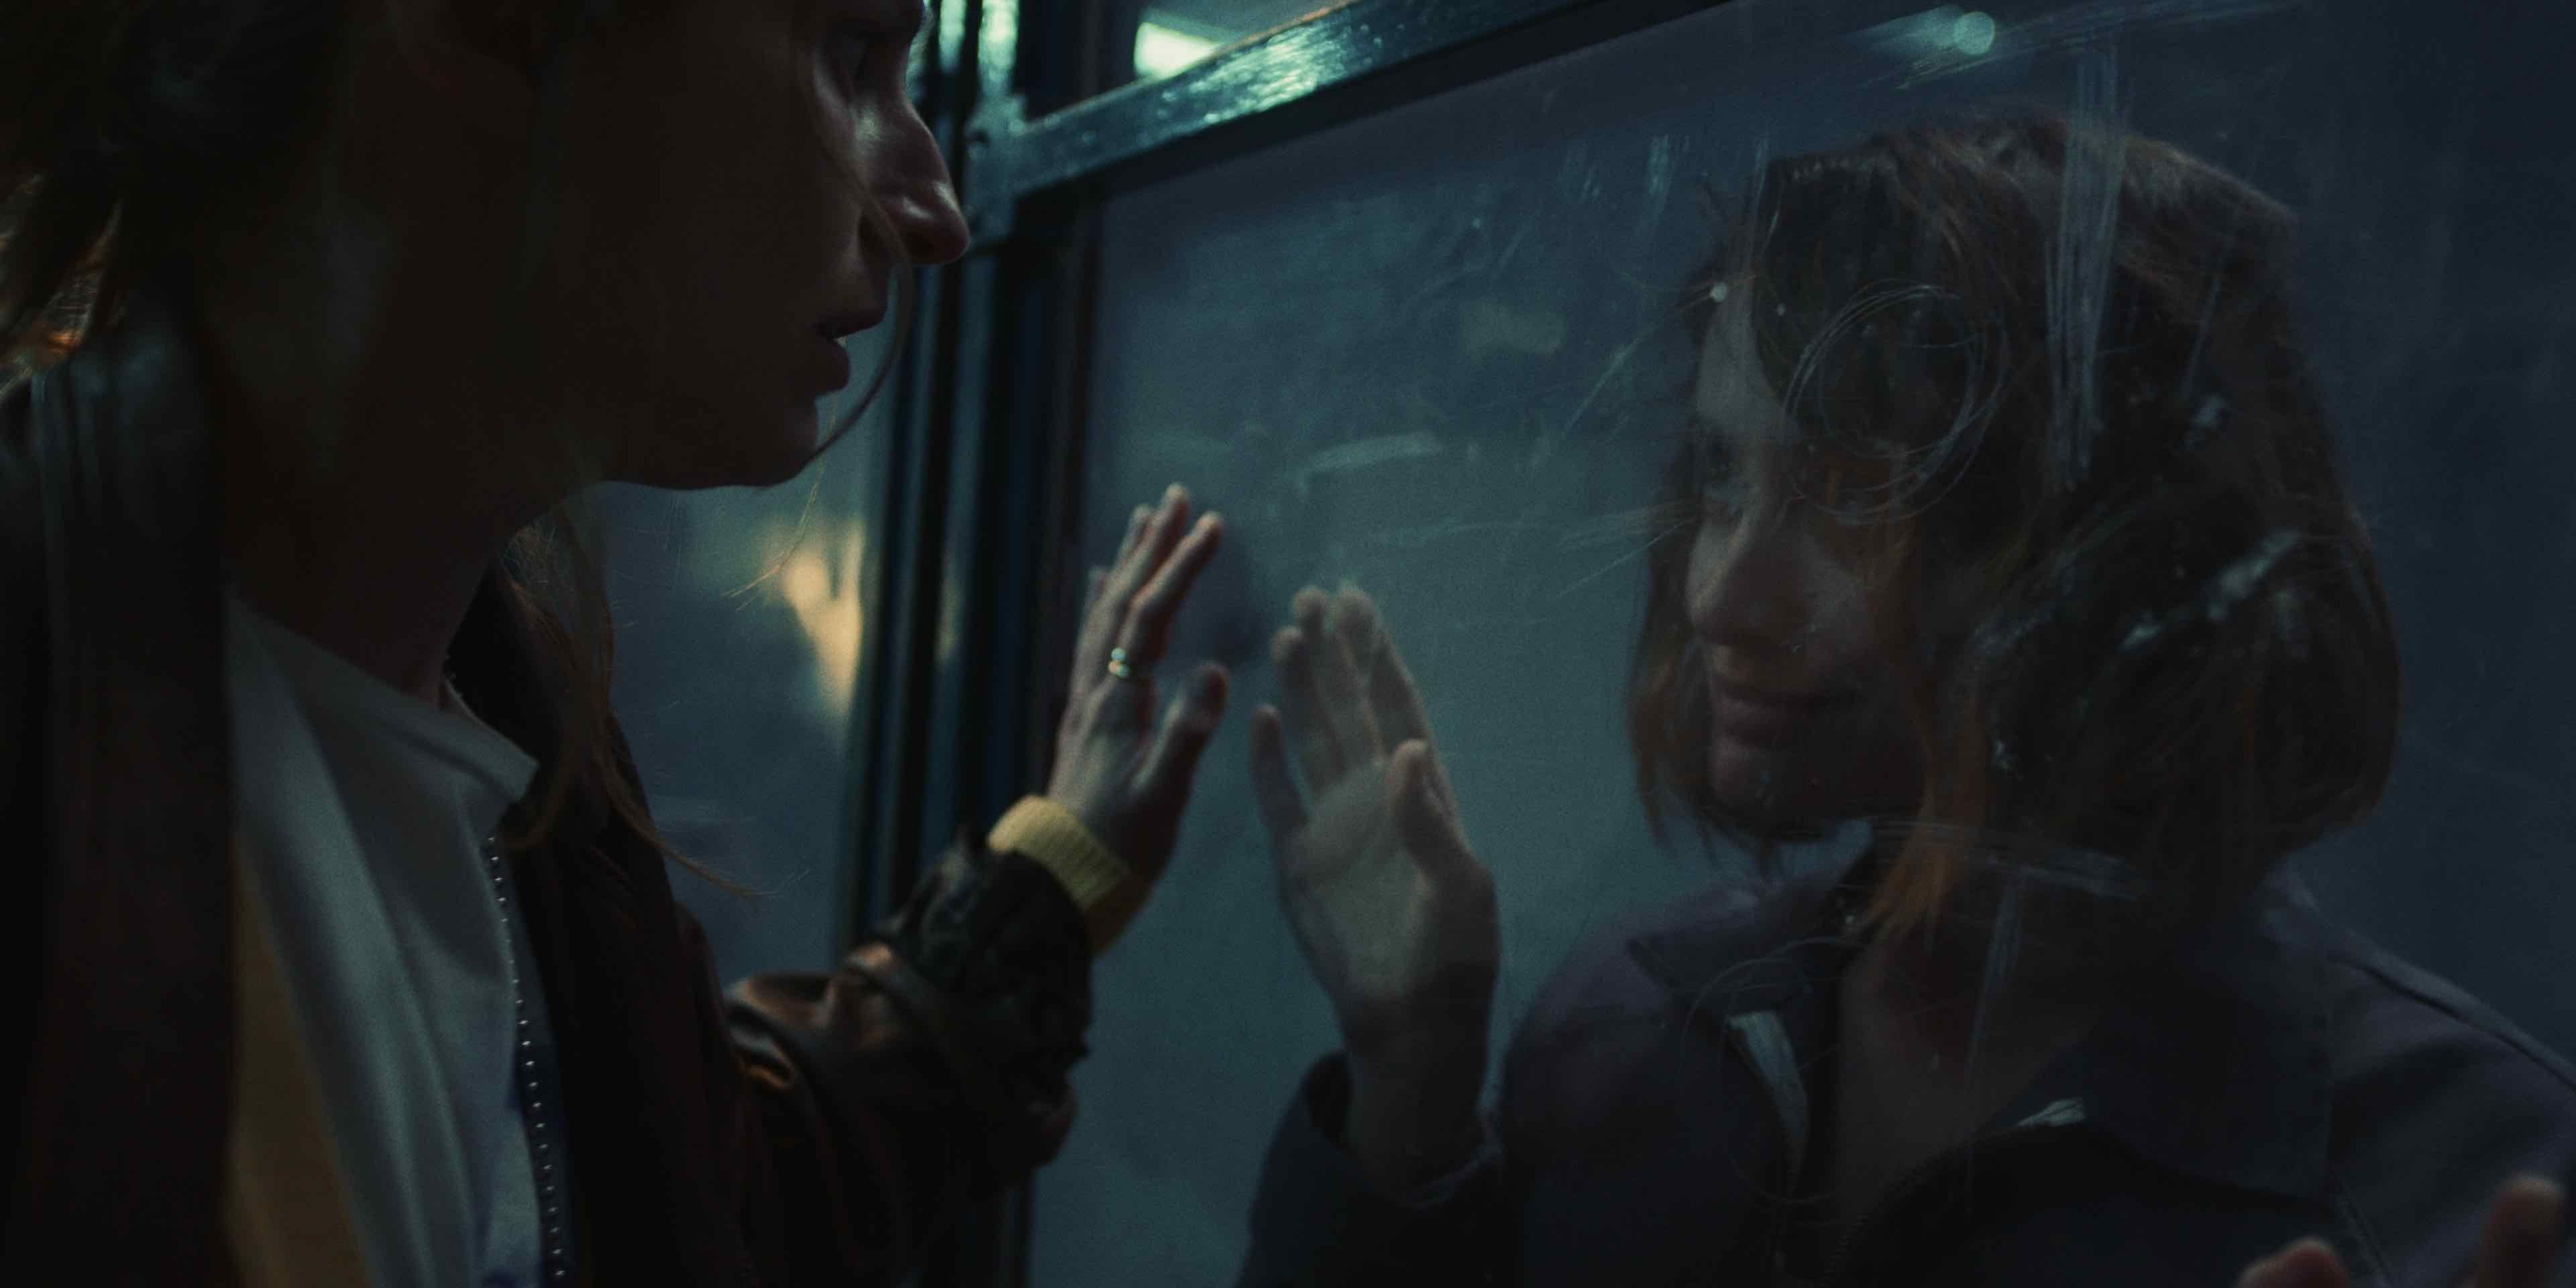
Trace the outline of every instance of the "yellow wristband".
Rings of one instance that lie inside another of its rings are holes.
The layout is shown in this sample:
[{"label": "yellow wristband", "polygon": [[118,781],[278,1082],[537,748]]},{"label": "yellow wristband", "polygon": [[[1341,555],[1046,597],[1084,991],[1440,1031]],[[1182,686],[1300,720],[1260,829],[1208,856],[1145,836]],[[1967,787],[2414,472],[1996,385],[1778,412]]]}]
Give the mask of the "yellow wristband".
[{"label": "yellow wristband", "polygon": [[1018,852],[1045,868],[1057,879],[1084,915],[1095,955],[1115,939],[1144,903],[1145,885],[1120,858],[1094,836],[1072,812],[1043,796],[1022,798],[989,832],[987,846],[995,852]]}]

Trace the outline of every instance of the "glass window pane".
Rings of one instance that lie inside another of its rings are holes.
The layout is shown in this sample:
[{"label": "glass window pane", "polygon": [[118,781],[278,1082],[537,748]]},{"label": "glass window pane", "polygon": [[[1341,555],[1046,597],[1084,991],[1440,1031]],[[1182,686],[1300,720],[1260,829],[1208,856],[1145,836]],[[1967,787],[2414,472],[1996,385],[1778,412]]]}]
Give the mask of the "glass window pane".
[{"label": "glass window pane", "polygon": [[[850,855],[843,832],[849,776],[848,729],[864,630],[863,589],[872,579],[891,432],[881,403],[796,480],[768,489],[729,488],[687,493],[617,486],[597,491],[618,641],[613,699],[661,829],[682,854],[748,890],[738,895],[683,871],[671,874],[675,895],[706,927],[721,982],[761,970],[820,970],[832,960],[849,899]],[[881,340],[872,333],[851,340],[859,388],[880,359]],[[836,398],[822,404],[829,425],[842,404]]]},{"label": "glass window pane", "polygon": [[[1695,838],[1694,812],[1821,825],[1769,861],[1779,871],[1848,860],[1873,839],[1959,836],[1957,908],[2001,921],[2004,855],[2082,886],[2086,851],[2119,861],[2082,898],[2119,911],[2084,927],[2165,924],[2282,845],[2333,914],[2563,1050],[2576,1029],[2558,985],[2576,961],[2551,918],[2576,905],[2567,839],[2576,770],[2570,400],[2567,84],[2534,50],[2566,47],[2565,31],[2380,0],[2331,6],[2229,0],[1963,7],[1745,0],[1113,201],[1107,209],[1085,492],[1093,563],[1114,552],[1128,506],[1178,479],[1232,521],[1227,551],[1185,616],[1164,675],[1207,655],[1236,669],[1236,696],[1155,901],[1100,967],[1080,1126],[1036,1190],[1035,1283],[1225,1282],[1241,1263],[1261,1158],[1301,1076],[1342,1037],[1287,921],[1249,774],[1246,712],[1282,699],[1268,644],[1300,586],[1364,590],[1418,682],[1467,836],[1499,894],[1498,1052],[1585,935],[1764,869],[1752,846]],[[2084,121],[2058,160],[2025,163],[1965,114]],[[1669,840],[1648,826],[1630,710],[1641,694],[1662,729]],[[1845,186],[1776,163],[1916,126],[1916,150],[1855,154]],[[2374,643],[2374,574],[2393,610],[2404,697]],[[1638,678],[1654,657],[1714,674],[1654,688]],[[1753,254],[1709,261],[1729,217]],[[1940,188],[1941,164],[1994,186]]]}]

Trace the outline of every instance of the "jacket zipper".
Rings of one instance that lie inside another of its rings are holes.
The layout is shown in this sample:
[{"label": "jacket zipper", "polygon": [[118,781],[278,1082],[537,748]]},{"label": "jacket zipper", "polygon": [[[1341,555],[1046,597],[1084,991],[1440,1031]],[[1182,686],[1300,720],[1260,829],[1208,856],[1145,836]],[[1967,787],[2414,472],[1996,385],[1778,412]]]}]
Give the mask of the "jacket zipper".
[{"label": "jacket zipper", "polygon": [[1841,1288],[1854,1256],[1866,1236],[1888,1220],[1888,1215],[1930,1186],[1937,1174],[1956,1170],[1977,1154],[1991,1154],[2000,1146],[2017,1146],[2031,1139],[2063,1130],[2067,1123],[2042,1121],[2015,1126],[1974,1140],[1934,1156],[1905,1173],[1873,1206],[1838,1239],[1816,1288]]}]

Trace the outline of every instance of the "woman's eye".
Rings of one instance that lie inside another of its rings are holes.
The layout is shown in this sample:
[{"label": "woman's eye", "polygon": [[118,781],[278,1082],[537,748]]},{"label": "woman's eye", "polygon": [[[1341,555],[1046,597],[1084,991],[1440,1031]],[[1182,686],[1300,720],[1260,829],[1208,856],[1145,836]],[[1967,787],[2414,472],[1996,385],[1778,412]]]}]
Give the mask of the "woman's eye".
[{"label": "woman's eye", "polygon": [[1731,522],[1740,517],[1744,506],[1744,490],[1740,482],[1731,480],[1711,480],[1702,487],[1700,506],[1702,516],[1707,520],[1719,522]]},{"label": "woman's eye", "polygon": [[1710,443],[1702,447],[1698,454],[1699,494],[1702,513],[1712,518],[1732,518],[1742,506],[1743,480],[1735,458],[1722,444]]},{"label": "woman's eye", "polygon": [[1708,519],[1730,522],[1739,517],[1746,504],[1746,482],[1736,471],[1728,470],[1723,472],[1711,471],[1703,474],[1699,493],[1701,514]]}]

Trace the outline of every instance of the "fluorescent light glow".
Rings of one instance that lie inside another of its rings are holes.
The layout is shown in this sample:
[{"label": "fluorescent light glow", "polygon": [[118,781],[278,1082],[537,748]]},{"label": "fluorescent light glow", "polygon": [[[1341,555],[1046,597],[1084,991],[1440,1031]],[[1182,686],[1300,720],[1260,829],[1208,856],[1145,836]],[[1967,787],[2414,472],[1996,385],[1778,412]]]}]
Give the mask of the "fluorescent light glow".
[{"label": "fluorescent light glow", "polygon": [[1190,35],[1150,21],[1141,23],[1138,29],[1134,49],[1134,63],[1139,79],[1157,78],[1175,73],[1207,57],[1217,47],[1215,42]]},{"label": "fluorescent light glow", "polygon": [[1885,22],[1858,33],[1858,38],[1888,57],[1927,63],[1925,70],[1957,64],[1960,60],[1981,58],[1993,52],[2001,35],[2000,23],[1988,12],[1964,9],[1954,4],[1941,4],[1910,16]]},{"label": "fluorescent light glow", "polygon": [[1984,55],[1991,50],[1995,42],[1997,25],[1991,16],[1981,11],[1969,11],[1956,18],[1951,25],[1950,44],[1961,53],[1973,57]]}]

